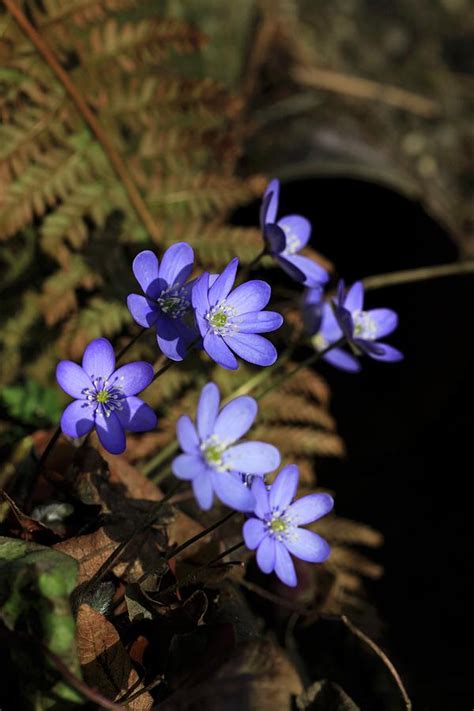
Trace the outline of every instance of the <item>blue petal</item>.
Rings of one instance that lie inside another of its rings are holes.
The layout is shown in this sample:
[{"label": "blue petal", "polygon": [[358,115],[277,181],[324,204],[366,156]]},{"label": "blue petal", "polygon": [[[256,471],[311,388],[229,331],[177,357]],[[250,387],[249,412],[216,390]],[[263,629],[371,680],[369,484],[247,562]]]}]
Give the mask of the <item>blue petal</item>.
[{"label": "blue petal", "polygon": [[162,258],[161,265],[159,269],[159,276],[161,280],[170,286],[175,285],[182,285],[188,278],[192,272],[194,260],[194,253],[192,247],[185,242],[182,242],[171,245],[165,252]]},{"label": "blue petal", "polygon": [[333,366],[344,371],[354,373],[361,371],[361,365],[356,357],[339,348],[334,348],[323,356],[323,360],[324,360]]},{"label": "blue petal", "polygon": [[106,379],[114,372],[115,366],[115,357],[113,348],[110,342],[104,338],[98,338],[91,342],[87,347],[83,355],[82,366],[84,370],[89,376],[93,380],[99,377]]},{"label": "blue petal", "polygon": [[270,573],[274,570],[275,562],[275,542],[273,538],[267,535],[260,544],[257,549],[256,559],[259,567],[264,573]]},{"label": "blue petal", "polygon": [[234,442],[244,435],[250,428],[255,420],[258,408],[257,404],[254,398],[247,396],[242,396],[236,398],[224,406],[217,418],[214,428],[214,433],[220,440],[225,441],[230,444]]},{"label": "blue petal", "polygon": [[125,433],[122,424],[117,416],[113,411],[109,416],[105,416],[101,407],[96,409],[96,429],[100,442],[105,449],[112,454],[120,454],[125,450],[126,444]]},{"label": "blue petal", "polygon": [[234,370],[238,368],[238,362],[225,342],[222,337],[210,332],[204,336],[203,345],[204,349],[215,362],[227,369]]},{"label": "blue petal", "polygon": [[244,333],[266,333],[280,328],[283,322],[283,318],[279,313],[268,311],[256,311],[254,312],[246,313],[232,319],[232,323],[237,326],[239,332]]},{"label": "blue petal", "polygon": [[209,302],[211,306],[223,300],[227,297],[231,290],[235,281],[236,274],[239,262],[238,258],[233,258],[213,284],[209,291]]},{"label": "blue petal", "polygon": [[[263,198],[263,204],[267,203],[265,214],[261,216],[263,224],[275,222],[278,210],[280,186],[280,181],[277,179],[272,179],[266,189]],[[270,196],[270,200],[267,201],[268,196]]]},{"label": "blue petal", "polygon": [[288,239],[289,234],[294,235],[298,240],[299,244],[298,251],[308,243],[311,233],[312,226],[310,222],[305,218],[299,215],[290,215],[282,218],[277,223],[283,230],[285,234],[287,243],[292,241]]},{"label": "blue petal", "polygon": [[234,472],[217,472],[213,471],[211,477],[213,488],[215,493],[222,503],[240,512],[248,512],[253,511],[255,504],[255,499],[250,489],[244,484],[240,475]]},{"label": "blue petal", "polygon": [[308,524],[319,519],[331,511],[334,505],[334,500],[329,494],[323,493],[315,493],[300,498],[289,507],[288,513],[296,526],[300,526]]},{"label": "blue petal", "polygon": [[275,543],[275,565],[274,570],[279,579],[286,585],[290,587],[295,587],[297,584],[297,579],[294,565],[290,555],[289,554],[287,549],[283,543],[277,540]]},{"label": "blue petal", "polygon": [[213,500],[213,491],[211,477],[209,473],[201,473],[193,479],[192,484],[193,491],[200,507],[204,510],[208,510],[211,508]]},{"label": "blue petal", "polygon": [[179,361],[184,360],[187,354],[189,346],[193,339],[193,333],[188,329],[177,319],[173,319],[165,315],[160,313],[157,320],[156,325],[157,342],[160,349],[169,360]]},{"label": "blue petal", "polygon": [[293,278],[309,287],[315,287],[319,285],[327,283],[329,279],[329,274],[323,267],[313,260],[307,257],[299,255],[292,255],[284,254],[277,258],[283,269]]},{"label": "blue petal", "polygon": [[295,465],[288,465],[283,468],[274,481],[270,489],[269,500],[271,509],[282,512],[286,510],[296,494],[298,485],[299,475],[298,467]]},{"label": "blue petal", "polygon": [[237,314],[244,314],[250,312],[259,311],[265,307],[268,303],[271,295],[271,288],[268,283],[262,280],[251,280],[240,285],[231,292],[225,301],[236,309]]},{"label": "blue petal", "polygon": [[[198,313],[204,315],[208,312],[210,307],[208,294],[209,290],[209,282],[210,276],[208,272],[204,272],[201,276],[197,278],[192,289],[192,304]],[[204,337],[205,334],[201,332]]]},{"label": "blue petal", "polygon": [[330,551],[330,546],[321,536],[311,531],[301,528],[296,528],[292,533],[292,535],[285,540],[285,544],[289,551],[296,557],[306,561],[316,563],[323,562],[329,557]]},{"label": "blue petal", "polygon": [[204,475],[209,478],[211,471],[200,455],[196,454],[191,454],[185,453],[177,456],[172,462],[172,473],[178,478],[185,480],[192,480],[198,476]]},{"label": "blue petal", "polygon": [[197,429],[202,442],[213,434],[215,424],[219,408],[220,400],[220,395],[218,386],[211,382],[205,385],[202,389],[197,409]]},{"label": "blue petal", "polygon": [[187,453],[197,453],[199,450],[199,439],[194,425],[189,416],[185,415],[179,418],[176,426],[176,430],[178,441],[182,450]]},{"label": "blue petal", "polygon": [[258,474],[262,475],[275,470],[279,466],[281,459],[280,454],[277,448],[270,444],[251,441],[253,442],[246,442],[231,446],[223,453],[223,462],[232,470],[249,474]]},{"label": "blue petal", "polygon": [[344,307],[351,312],[358,310],[362,310],[364,301],[364,289],[363,285],[361,281],[355,283],[348,291],[344,301]]},{"label": "blue petal", "polygon": [[123,402],[123,409],[115,412],[124,429],[133,432],[141,432],[148,431],[155,428],[157,424],[157,416],[150,406],[135,396],[131,396],[126,398]]},{"label": "blue petal", "polygon": [[66,393],[75,398],[80,399],[85,399],[84,390],[88,389],[92,387],[92,383],[90,378],[80,366],[74,362],[65,360],[60,362],[56,369],[56,378],[59,385]]},{"label": "blue petal", "polygon": [[278,356],[277,352],[272,343],[265,338],[259,335],[250,333],[235,333],[237,334],[222,337],[225,342],[238,356],[251,363],[261,366],[268,366],[273,364],[276,360]]},{"label": "blue petal", "polygon": [[270,512],[269,497],[267,488],[262,478],[258,477],[253,480],[251,489],[255,499],[255,505],[254,512],[259,518],[264,519]]},{"label": "blue petal", "polygon": [[63,433],[71,437],[81,437],[89,432],[94,425],[94,410],[86,400],[75,400],[66,407],[61,418],[61,429]]},{"label": "blue petal", "polygon": [[155,322],[158,314],[155,304],[143,296],[135,294],[130,294],[127,298],[127,306],[134,320],[140,325],[146,328],[151,327]]},{"label": "blue petal", "polygon": [[142,361],[136,361],[120,367],[110,376],[109,381],[110,385],[120,387],[126,396],[135,395],[139,393],[147,387],[152,381],[154,374],[153,366],[149,363]]},{"label": "blue petal", "polygon": [[321,329],[321,333],[326,340],[331,343],[340,339],[344,335],[335,316],[332,306],[328,303],[325,303],[323,307]]},{"label": "blue petal", "polygon": [[404,359],[404,355],[397,349],[387,344],[376,342],[377,349],[372,352],[366,352],[370,357],[377,360],[387,362],[398,362]]},{"label": "blue petal", "polygon": [[390,309],[381,308],[379,309],[373,309],[368,311],[368,315],[376,322],[377,328],[376,339],[381,338],[393,332],[398,327],[398,316],[396,312]]},{"label": "blue petal", "polygon": [[267,529],[264,523],[260,519],[254,518],[250,518],[244,523],[243,530],[243,536],[246,546],[251,550],[255,550],[260,544],[263,538],[267,533]]},{"label": "blue petal", "polygon": [[286,239],[284,231],[276,224],[270,224],[265,224],[264,231],[264,238],[268,246],[270,253],[276,256],[285,250],[286,244]]},{"label": "blue petal", "polygon": [[137,255],[134,260],[132,266],[133,272],[144,293],[152,299],[156,298],[161,292],[165,285],[159,278],[159,261],[155,254],[149,250],[144,250]]}]

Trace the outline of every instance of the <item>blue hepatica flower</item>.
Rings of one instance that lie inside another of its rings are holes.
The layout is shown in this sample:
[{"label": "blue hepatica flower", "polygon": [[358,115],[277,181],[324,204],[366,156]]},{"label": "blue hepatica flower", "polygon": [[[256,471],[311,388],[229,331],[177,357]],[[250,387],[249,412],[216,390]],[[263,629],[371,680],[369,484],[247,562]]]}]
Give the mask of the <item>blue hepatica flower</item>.
[{"label": "blue hepatica flower", "polygon": [[266,282],[259,280],[248,281],[232,290],[238,265],[238,259],[234,258],[211,285],[209,273],[205,273],[197,280],[192,293],[192,301],[199,330],[203,339],[203,347],[210,357],[223,367],[229,369],[238,369],[238,363],[233,353],[251,363],[262,366],[267,366],[276,362],[277,352],[272,342],[258,334],[273,331],[282,325],[283,319],[280,314],[270,311],[262,311],[270,299],[271,289]]},{"label": "blue hepatica flower", "polygon": [[193,320],[191,300],[191,293],[193,282],[186,283],[193,269],[194,255],[193,249],[186,243],[182,242],[173,245],[165,251],[160,264],[155,254],[148,250],[140,252],[135,258],[133,264],[133,272],[145,295],[130,294],[127,299],[128,308],[136,322],[144,327],[155,326],[159,348],[169,358],[176,361],[183,360],[190,345],[198,336]]},{"label": "blue hepatica flower", "polygon": [[[336,319],[332,306],[324,300],[324,294],[322,286],[306,290],[303,299],[303,320],[307,331],[312,338],[312,343],[316,350],[320,352],[325,350],[332,344],[340,340],[344,335]],[[360,364],[357,358],[340,347],[335,347],[322,356],[323,360],[340,369],[350,372],[359,372]]]},{"label": "blue hepatica flower", "polygon": [[56,377],[61,388],[75,400],[66,407],[61,418],[61,430],[67,435],[73,437],[81,437],[89,432],[95,427],[100,441],[104,448],[113,454],[121,454],[125,449],[125,430],[140,432],[150,430],[156,426],[157,418],[152,409],[136,396],[151,383],[154,373],[152,365],[145,362],[133,362],[115,369],[115,357],[113,347],[107,339],[101,337],[91,342],[85,350],[81,366],[71,361],[62,361],[57,366]]},{"label": "blue hepatica flower", "polygon": [[246,546],[252,550],[257,549],[256,557],[258,566],[265,573],[275,572],[279,579],[285,584],[292,587],[296,586],[297,580],[294,565],[290,554],[302,560],[317,563],[324,562],[330,554],[329,544],[318,534],[300,527],[317,520],[332,510],[334,503],[332,497],[324,493],[310,494],[291,503],[297,491],[299,475],[297,465],[288,465],[282,469],[268,490],[262,479],[256,479],[251,486],[256,502],[253,516],[246,521],[243,528],[243,535]]},{"label": "blue hepatica flower", "polygon": [[325,269],[314,261],[297,253],[308,244],[311,233],[311,223],[305,218],[299,215],[289,215],[276,221],[278,209],[280,183],[275,179],[269,183],[263,197],[260,218],[261,227],[268,250],[275,258],[285,272],[295,280],[303,283],[307,286],[313,287],[328,282],[329,276]]},{"label": "blue hepatica flower", "polygon": [[240,511],[253,511],[255,501],[252,492],[245,483],[241,473],[254,474],[259,477],[278,468],[280,461],[280,454],[273,445],[252,441],[236,443],[249,429],[254,422],[257,412],[257,403],[253,398],[246,396],[238,397],[225,405],[219,413],[220,398],[219,391],[215,383],[208,383],[201,391],[197,411],[196,427],[188,416],[181,416],[177,423],[177,438],[184,453],[175,458],[172,463],[172,471],[178,478],[191,481],[194,493],[201,508],[207,510],[212,506],[214,492],[224,504]]},{"label": "blue hepatica flower", "polygon": [[363,310],[364,290],[362,282],[357,282],[346,292],[344,282],[340,280],[334,310],[337,321],[343,333],[356,352],[361,352],[377,360],[395,362],[403,359],[403,354],[388,344],[378,342],[377,339],[388,335],[394,331],[398,324],[398,316],[392,309],[381,309]]}]

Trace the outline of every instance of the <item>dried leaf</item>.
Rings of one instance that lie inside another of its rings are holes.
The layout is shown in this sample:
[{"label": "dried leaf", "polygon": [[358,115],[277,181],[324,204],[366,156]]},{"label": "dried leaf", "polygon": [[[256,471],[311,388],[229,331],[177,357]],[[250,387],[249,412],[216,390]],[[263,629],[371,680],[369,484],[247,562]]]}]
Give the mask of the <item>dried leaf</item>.
[{"label": "dried leaf", "polygon": [[314,683],[299,696],[296,700],[296,704],[298,711],[360,711],[358,707],[339,685],[327,680],[323,680]]}]

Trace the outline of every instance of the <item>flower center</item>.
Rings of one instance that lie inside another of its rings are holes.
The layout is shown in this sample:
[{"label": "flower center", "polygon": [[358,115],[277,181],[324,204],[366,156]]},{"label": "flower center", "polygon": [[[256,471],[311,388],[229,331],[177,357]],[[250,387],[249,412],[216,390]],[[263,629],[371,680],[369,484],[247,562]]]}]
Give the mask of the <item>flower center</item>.
[{"label": "flower center", "polygon": [[204,457],[208,464],[214,469],[218,471],[226,471],[227,468],[223,461],[222,456],[227,446],[222,442],[213,434],[209,439],[202,443],[200,447]]},{"label": "flower center", "polygon": [[377,330],[378,330],[376,321],[370,315],[367,311],[357,310],[352,312],[352,316],[354,327],[354,336],[360,338],[368,340],[375,340],[377,336]]},{"label": "flower center", "polygon": [[292,230],[290,226],[284,225],[282,228],[285,234],[286,239],[286,243],[284,253],[292,255],[296,253],[300,249],[301,245],[299,238],[296,233]]},{"label": "flower center", "polygon": [[294,535],[295,527],[291,517],[287,515],[285,511],[274,510],[266,523],[268,533],[273,537],[280,541],[286,540]]},{"label": "flower center", "polygon": [[157,299],[157,303],[163,313],[172,318],[175,319],[181,318],[190,308],[190,303],[185,291],[184,287],[171,286],[167,289],[163,290]]},{"label": "flower center", "polygon": [[117,378],[112,382],[99,377],[92,380],[93,387],[87,388],[83,392],[89,404],[96,411],[108,418],[114,410],[122,410],[123,406],[123,400],[125,397],[121,386],[117,382]]},{"label": "flower center", "polygon": [[284,519],[280,518],[275,518],[271,521],[270,526],[271,530],[276,534],[281,533],[287,530],[287,524]]},{"label": "flower center", "polygon": [[237,326],[232,323],[232,317],[236,315],[236,310],[233,306],[229,305],[224,301],[222,301],[211,308],[209,312],[205,314],[205,317],[214,334],[222,336],[237,331]]},{"label": "flower center", "polygon": [[325,349],[329,344],[329,343],[326,338],[325,338],[321,332],[319,332],[312,338],[312,342],[314,346],[317,351],[321,351]]}]

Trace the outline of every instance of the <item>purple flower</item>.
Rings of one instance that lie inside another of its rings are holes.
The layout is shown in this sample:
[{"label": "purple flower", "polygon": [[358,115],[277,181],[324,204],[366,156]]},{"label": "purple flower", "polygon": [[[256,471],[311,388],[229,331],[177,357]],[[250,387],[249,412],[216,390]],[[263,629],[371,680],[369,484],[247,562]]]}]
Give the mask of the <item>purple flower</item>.
[{"label": "purple flower", "polygon": [[346,292],[344,283],[341,279],[338,286],[337,297],[335,301],[335,317],[343,333],[356,352],[361,352],[377,360],[395,362],[403,359],[403,354],[391,346],[377,341],[377,339],[392,333],[398,325],[398,315],[391,309],[381,309],[363,310],[364,290],[362,282],[357,282]]},{"label": "purple flower", "polygon": [[297,253],[308,243],[311,232],[311,224],[307,219],[299,215],[289,215],[276,221],[278,209],[280,183],[275,179],[269,183],[263,197],[260,213],[260,223],[267,249],[275,258],[286,273],[294,279],[311,287],[328,282],[329,276],[325,269],[314,261]]},{"label": "purple flower", "polygon": [[150,430],[156,426],[157,418],[152,409],[135,395],[147,387],[153,379],[153,367],[148,363],[140,361],[126,364],[115,370],[115,355],[111,344],[106,338],[100,338],[91,342],[85,350],[82,362],[82,367],[71,361],[61,361],[56,368],[56,377],[61,388],[75,399],[64,411],[61,420],[61,430],[70,437],[81,437],[89,432],[95,427],[100,441],[104,448],[113,454],[121,454],[125,449],[125,430],[140,432]]},{"label": "purple flower", "polygon": [[193,282],[185,283],[192,272],[194,259],[193,249],[186,243],[182,242],[173,245],[165,251],[160,264],[155,254],[148,250],[140,252],[133,261],[133,272],[145,295],[130,294],[127,299],[128,308],[136,322],[144,327],[155,326],[159,348],[170,359],[177,361],[184,360],[190,345],[198,335],[193,320],[191,300],[191,293]]},{"label": "purple flower", "polygon": [[197,410],[197,422],[196,427],[188,416],[181,416],[177,423],[177,435],[179,443],[184,453],[175,458],[172,463],[172,471],[178,478],[191,481],[194,493],[201,508],[206,510],[211,507],[214,493],[225,504],[239,511],[252,511],[255,504],[252,492],[245,483],[241,473],[258,475],[258,478],[278,467],[280,462],[280,454],[274,446],[260,442],[250,441],[234,444],[251,428],[257,413],[257,403],[253,398],[246,396],[238,397],[225,405],[219,413],[220,398],[219,391],[215,383],[208,383],[201,392]]},{"label": "purple flower", "polygon": [[299,527],[317,520],[332,510],[334,502],[330,495],[322,493],[311,494],[291,503],[297,491],[299,475],[297,465],[288,465],[282,469],[268,490],[262,479],[256,479],[251,487],[256,501],[254,515],[245,522],[243,529],[243,536],[247,547],[252,550],[257,549],[256,557],[258,566],[265,573],[275,572],[278,577],[284,584],[293,587],[297,584],[295,569],[290,554],[302,560],[316,563],[325,561],[330,553],[329,544],[316,533]]},{"label": "purple flower", "polygon": [[[318,352],[324,351],[332,344],[340,340],[344,335],[336,319],[331,305],[323,300],[323,288],[320,286],[306,290],[303,300],[303,320],[307,331],[312,338],[311,340],[314,347]],[[340,347],[335,347],[322,356],[323,360],[342,370],[350,372],[359,372],[360,364],[357,358]]]},{"label": "purple flower", "polygon": [[248,281],[233,289],[239,259],[234,258],[211,285],[209,273],[205,273],[196,281],[192,294],[192,302],[195,308],[196,318],[203,341],[203,347],[210,357],[223,367],[229,369],[238,369],[238,363],[233,353],[251,363],[264,366],[272,365],[277,357],[276,349],[270,341],[258,334],[275,330],[281,326],[283,319],[280,314],[270,311],[262,311],[270,299],[271,289],[266,282],[259,280]]}]

